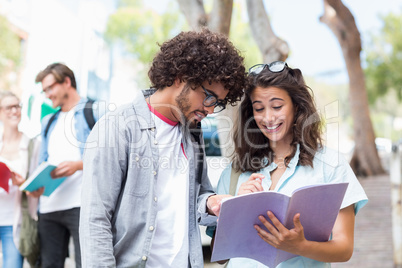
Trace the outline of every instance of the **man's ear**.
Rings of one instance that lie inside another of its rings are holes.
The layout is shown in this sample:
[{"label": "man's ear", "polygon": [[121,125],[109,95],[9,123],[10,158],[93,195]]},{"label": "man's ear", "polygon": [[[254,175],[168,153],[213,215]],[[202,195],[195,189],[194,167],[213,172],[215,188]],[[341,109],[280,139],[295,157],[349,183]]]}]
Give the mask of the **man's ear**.
[{"label": "man's ear", "polygon": [[174,84],[173,82],[172,89],[173,87],[175,91],[179,92],[179,93],[183,91],[183,90],[186,86],[186,82],[183,81],[179,79],[175,79]]},{"label": "man's ear", "polygon": [[67,87],[71,87],[71,80],[67,75],[64,79],[64,80],[63,84],[67,86]]},{"label": "man's ear", "polygon": [[183,86],[181,85],[185,83],[180,80],[182,79],[176,78],[174,82],[174,86],[176,87],[180,87]]}]

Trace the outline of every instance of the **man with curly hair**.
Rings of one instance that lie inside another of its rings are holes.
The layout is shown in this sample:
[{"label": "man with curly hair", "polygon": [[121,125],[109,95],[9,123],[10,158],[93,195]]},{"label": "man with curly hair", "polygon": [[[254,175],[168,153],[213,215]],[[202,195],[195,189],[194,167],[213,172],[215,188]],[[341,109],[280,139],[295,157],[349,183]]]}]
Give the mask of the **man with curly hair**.
[{"label": "man with curly hair", "polygon": [[121,107],[102,118],[88,137],[84,160],[84,172],[80,229],[80,238],[82,254],[83,267],[203,267],[203,256],[198,224],[209,225],[214,223],[219,212],[222,195],[215,195],[208,178],[202,135],[199,125],[202,119],[208,115],[222,110],[229,104],[233,105],[241,98],[246,82],[246,76],[243,60],[234,46],[225,36],[205,30],[197,31],[183,32],[161,45],[160,52],[155,56],[148,74],[151,82],[151,89],[137,96],[132,103]]}]

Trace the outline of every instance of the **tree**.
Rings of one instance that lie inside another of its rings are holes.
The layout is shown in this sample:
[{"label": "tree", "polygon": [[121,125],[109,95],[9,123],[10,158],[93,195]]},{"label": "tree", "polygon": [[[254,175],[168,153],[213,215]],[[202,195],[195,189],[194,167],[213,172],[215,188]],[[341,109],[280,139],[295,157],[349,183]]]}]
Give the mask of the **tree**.
[{"label": "tree", "polygon": [[402,13],[398,15],[392,13],[382,18],[385,23],[377,36],[373,36],[371,45],[367,50],[366,62],[367,60],[367,67],[365,71],[367,79],[367,84],[370,102],[374,103],[377,97],[381,97],[390,91],[395,91],[396,95],[401,102],[402,100],[402,29]]},{"label": "tree", "polygon": [[351,162],[351,166],[356,174],[362,176],[369,176],[384,173],[375,144],[375,138],[374,131],[370,117],[367,92],[365,84],[365,79],[360,59],[361,45],[360,34],[358,30],[353,16],[347,7],[343,4],[341,0],[324,0],[324,14],[319,20],[324,23],[330,28],[337,38],[340,44],[345,61],[349,78],[349,97],[352,117],[354,121],[354,133],[355,147]]},{"label": "tree", "polygon": [[228,36],[229,34],[232,14],[233,0],[222,0],[213,2],[213,7],[210,14],[207,14],[205,11],[204,4],[202,0],[178,0],[179,5],[181,10],[185,16],[189,24],[192,29],[198,29],[202,27],[207,27],[211,30],[217,32],[222,33]]},{"label": "tree", "polygon": [[243,2],[237,0],[233,5],[233,9],[231,27],[229,34],[231,40],[244,58],[246,68],[250,67],[258,63],[264,62],[262,56],[261,52],[250,30],[249,24],[244,18],[247,12],[246,8]]},{"label": "tree", "polygon": [[247,0],[247,7],[248,15],[250,23],[250,28],[263,56],[263,61],[267,63],[279,60],[284,61],[287,59],[289,52],[289,48],[286,42],[275,35],[270,24],[270,21],[266,11],[262,0]]},{"label": "tree", "polygon": [[[269,18],[266,11],[262,0],[247,0],[247,8],[250,26],[252,32],[255,40],[263,56],[264,62],[271,62],[277,60],[284,60],[288,57],[289,49],[287,43],[275,35],[270,24]],[[213,31],[222,33],[229,36],[233,7],[233,0],[227,0],[213,1],[213,6],[209,14],[206,13],[204,6],[204,1],[200,0],[177,0],[183,13],[192,29],[198,29],[201,27],[207,27]]]}]

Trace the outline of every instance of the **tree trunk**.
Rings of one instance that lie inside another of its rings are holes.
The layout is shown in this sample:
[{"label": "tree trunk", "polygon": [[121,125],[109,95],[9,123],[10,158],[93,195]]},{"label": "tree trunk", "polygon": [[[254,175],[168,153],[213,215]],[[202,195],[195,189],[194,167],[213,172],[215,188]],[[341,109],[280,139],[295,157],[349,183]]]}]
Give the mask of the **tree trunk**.
[{"label": "tree trunk", "polygon": [[233,0],[215,0],[213,6],[213,10],[212,8],[211,13],[209,16],[209,21],[208,25],[210,30],[224,34],[227,36],[229,36],[231,21],[233,5]]},{"label": "tree trunk", "polygon": [[181,10],[185,16],[192,29],[196,30],[202,27],[208,27],[212,31],[222,33],[228,36],[230,28],[232,12],[233,4],[233,0],[220,0],[214,1],[213,7],[210,14],[206,14],[202,0],[178,0],[179,5]]},{"label": "tree trunk", "polygon": [[279,60],[285,61],[287,59],[289,52],[289,48],[287,43],[275,35],[271,27],[269,19],[264,7],[263,0],[247,0],[247,8],[250,25],[251,30],[254,38],[262,54],[264,63],[268,63]]},{"label": "tree trunk", "polygon": [[345,61],[349,78],[349,97],[353,121],[355,147],[352,159],[350,164],[356,175],[363,176],[370,176],[384,173],[376,147],[375,142],[375,136],[370,117],[367,93],[365,83],[365,79],[361,64],[360,54],[361,50],[361,45],[360,34],[358,30],[353,16],[347,7],[343,5],[342,0],[324,0],[324,15],[319,19],[330,28],[337,38],[340,44]]},{"label": "tree trunk", "polygon": [[177,0],[179,4],[179,6],[182,12],[185,16],[187,21],[192,29],[196,30],[200,28],[200,27],[207,26],[208,19],[203,5],[203,1],[201,0]]}]

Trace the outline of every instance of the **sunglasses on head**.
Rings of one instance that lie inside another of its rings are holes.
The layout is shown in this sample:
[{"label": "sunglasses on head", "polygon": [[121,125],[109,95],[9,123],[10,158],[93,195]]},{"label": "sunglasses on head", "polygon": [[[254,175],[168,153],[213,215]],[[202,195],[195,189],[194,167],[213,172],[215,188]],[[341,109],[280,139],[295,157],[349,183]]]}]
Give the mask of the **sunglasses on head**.
[{"label": "sunglasses on head", "polygon": [[288,67],[287,63],[282,61],[274,61],[274,62],[267,64],[257,64],[249,68],[249,74],[253,75],[257,75],[259,74],[267,67],[270,72],[277,73],[282,72],[284,69]]}]

